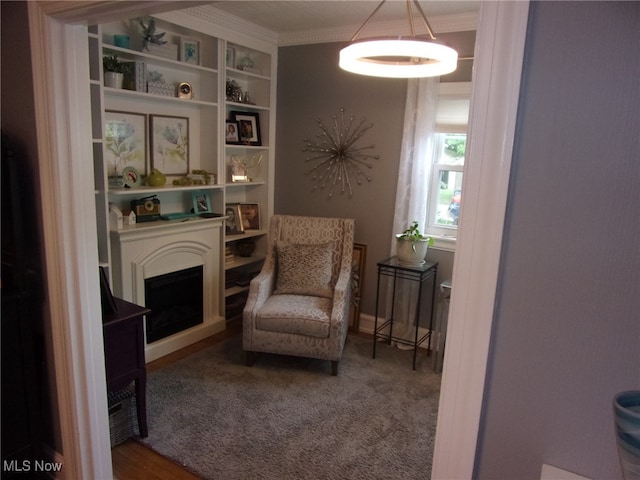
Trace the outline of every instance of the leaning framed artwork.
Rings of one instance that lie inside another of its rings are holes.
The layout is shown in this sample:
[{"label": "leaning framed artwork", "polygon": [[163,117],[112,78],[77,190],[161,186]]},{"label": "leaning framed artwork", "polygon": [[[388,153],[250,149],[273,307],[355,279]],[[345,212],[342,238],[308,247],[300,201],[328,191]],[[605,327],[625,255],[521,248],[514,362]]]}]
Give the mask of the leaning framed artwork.
[{"label": "leaning framed artwork", "polygon": [[150,115],[150,127],[151,163],[153,168],[156,168],[166,175],[185,175],[189,173],[189,118],[183,117],[160,115]]},{"label": "leaning framed artwork", "polygon": [[186,63],[198,65],[200,64],[200,42],[196,39],[185,37],[180,38],[180,60]]},{"label": "leaning framed artwork", "polygon": [[111,110],[105,111],[104,151],[108,177],[119,177],[123,175],[123,170],[127,167],[131,167],[141,174],[146,174],[146,121],[148,117],[144,114]]},{"label": "leaning framed artwork", "polygon": [[353,249],[352,266],[352,281],[351,302],[349,314],[349,329],[354,332],[358,332],[359,330],[360,304],[363,287],[363,283],[365,271],[367,245],[359,243],[354,243]]},{"label": "leaning framed artwork", "polygon": [[225,232],[227,235],[231,235],[244,233],[239,206],[239,204],[226,204],[225,209]]},{"label": "leaning framed artwork", "polygon": [[192,193],[193,213],[199,215],[212,212],[211,207],[211,201],[208,192],[204,191],[194,191]]},{"label": "leaning framed artwork", "polygon": [[260,213],[259,204],[255,203],[243,203],[239,205],[242,223],[243,231],[252,230],[260,230],[261,225],[260,220]]},{"label": "leaning framed artwork", "polygon": [[262,146],[261,137],[259,115],[257,112],[249,112],[231,111],[230,114],[233,121],[238,125],[239,141],[242,144],[257,146]]},{"label": "leaning framed artwork", "polygon": [[239,144],[238,128],[238,124],[234,121],[227,120],[225,123],[225,140],[226,144]]}]

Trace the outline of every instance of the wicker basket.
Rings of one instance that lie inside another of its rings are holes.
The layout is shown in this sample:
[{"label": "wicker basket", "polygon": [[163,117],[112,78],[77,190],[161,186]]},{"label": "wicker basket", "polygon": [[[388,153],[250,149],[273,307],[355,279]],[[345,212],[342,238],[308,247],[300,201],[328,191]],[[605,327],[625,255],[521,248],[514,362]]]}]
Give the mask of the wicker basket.
[{"label": "wicker basket", "polygon": [[124,389],[116,392],[109,392],[108,396],[109,414],[109,420],[111,447],[115,447],[133,436],[138,431],[135,389],[133,383]]}]

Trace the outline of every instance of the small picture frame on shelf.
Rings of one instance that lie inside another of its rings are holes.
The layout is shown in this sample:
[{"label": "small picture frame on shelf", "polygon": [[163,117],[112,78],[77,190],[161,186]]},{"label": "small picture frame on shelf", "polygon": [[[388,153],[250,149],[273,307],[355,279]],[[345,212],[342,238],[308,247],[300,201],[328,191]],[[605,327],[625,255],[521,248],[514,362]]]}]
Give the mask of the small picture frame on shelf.
[{"label": "small picture frame on shelf", "polygon": [[235,63],[236,53],[235,49],[233,46],[227,45],[226,48],[226,66],[230,68],[234,68],[236,67]]},{"label": "small picture frame on shelf", "polygon": [[237,183],[248,182],[249,180],[246,164],[242,162],[236,161],[232,161],[231,166],[231,179],[232,183]]},{"label": "small picture frame on shelf", "polygon": [[225,123],[225,142],[228,144],[239,144],[238,125],[235,121],[227,120]]},{"label": "small picture frame on shelf", "polygon": [[193,213],[199,215],[210,213],[212,213],[210,196],[208,192],[199,190],[192,192]]},{"label": "small picture frame on shelf", "polygon": [[225,234],[230,235],[240,234],[244,233],[239,205],[240,204],[226,204],[225,209]]},{"label": "small picture frame on shelf", "polygon": [[242,223],[243,231],[252,230],[260,230],[260,213],[259,204],[255,203],[243,203],[239,205]]},{"label": "small picture frame on shelf", "polygon": [[196,65],[200,65],[200,42],[196,39],[185,37],[181,37],[180,42],[180,61],[187,63]]},{"label": "small picture frame on shelf", "polygon": [[150,115],[150,127],[151,135],[150,139],[152,167],[158,169],[166,175],[185,175],[189,173],[189,119],[186,117],[182,117],[162,115]]},{"label": "small picture frame on shelf", "polygon": [[238,124],[239,140],[241,144],[256,146],[262,146],[260,129],[259,114],[255,112],[230,111],[231,119]]}]

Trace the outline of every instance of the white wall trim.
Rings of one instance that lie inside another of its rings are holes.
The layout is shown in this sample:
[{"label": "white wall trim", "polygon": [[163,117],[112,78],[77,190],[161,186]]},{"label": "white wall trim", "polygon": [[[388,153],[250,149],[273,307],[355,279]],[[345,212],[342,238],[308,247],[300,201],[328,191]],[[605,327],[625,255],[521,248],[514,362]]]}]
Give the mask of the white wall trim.
[{"label": "white wall trim", "polygon": [[465,200],[460,217],[460,228],[453,271],[453,285],[443,372],[432,474],[432,479],[472,479],[476,455],[497,283],[513,146],[529,6],[529,1],[515,2],[482,2],[475,51],[475,65],[472,91],[468,148],[463,185]]},{"label": "white wall trim", "polygon": [[88,79],[88,51],[86,27],[64,25],[50,17],[40,2],[29,2],[29,14],[36,121],[40,170],[48,301],[54,356],[64,467],[58,478],[112,478],[104,361],[102,350],[102,327],[97,267],[97,241],[94,204],[85,200],[93,198],[92,184],[84,180],[93,178],[92,163],[85,160],[92,157],[90,126],[88,122],[78,122],[78,118],[90,118],[89,105],[82,100],[90,97]]}]

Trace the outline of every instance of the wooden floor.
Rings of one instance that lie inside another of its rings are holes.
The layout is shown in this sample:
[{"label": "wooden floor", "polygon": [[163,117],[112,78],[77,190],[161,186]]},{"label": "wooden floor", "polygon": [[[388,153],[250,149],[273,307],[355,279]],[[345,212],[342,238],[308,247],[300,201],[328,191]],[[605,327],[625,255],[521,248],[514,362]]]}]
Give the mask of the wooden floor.
[{"label": "wooden floor", "polygon": [[[186,470],[179,465],[169,460],[133,439],[128,440],[112,449],[112,460],[114,475],[118,480],[189,480],[198,479],[199,477]],[[225,331],[208,338],[147,364],[148,373],[164,367],[176,361],[198,352],[205,348],[215,345],[241,332],[241,319],[228,323]]]}]

